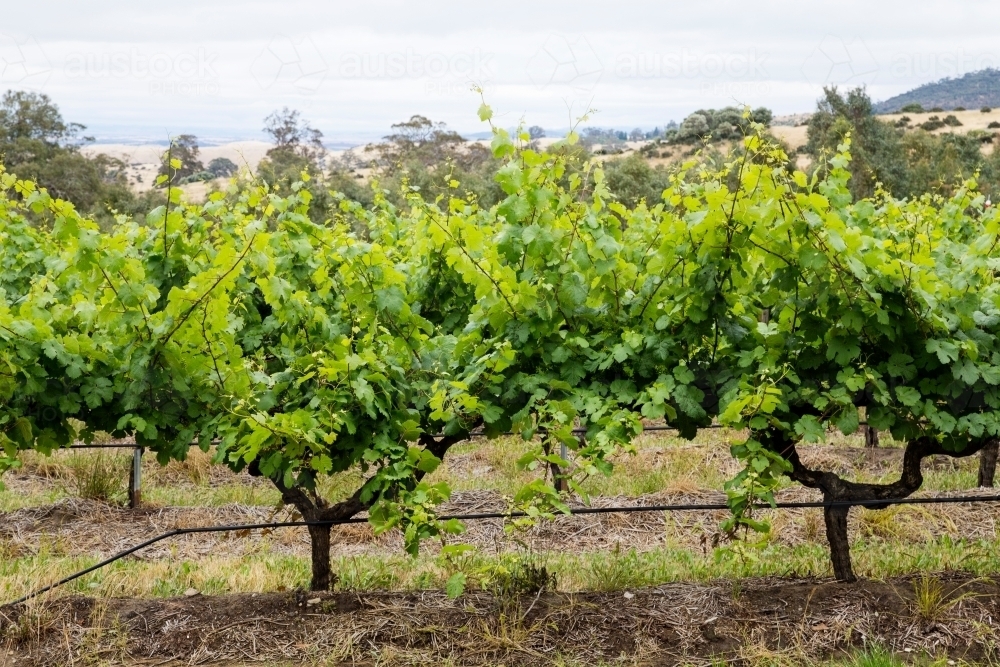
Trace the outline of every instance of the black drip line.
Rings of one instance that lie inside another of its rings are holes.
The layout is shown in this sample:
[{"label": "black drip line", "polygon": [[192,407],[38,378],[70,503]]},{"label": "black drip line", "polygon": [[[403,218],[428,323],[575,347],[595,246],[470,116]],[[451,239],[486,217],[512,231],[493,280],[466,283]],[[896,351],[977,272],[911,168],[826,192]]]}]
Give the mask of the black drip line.
[{"label": "black drip line", "polygon": [[[176,536],[190,534],[323,525],[340,525],[366,523],[368,518],[348,518],[338,520],[274,522],[237,525],[221,525],[175,529],[156,536],[118,553],[96,564],[28,594],[4,606],[17,605],[104,567],[155,543]],[[1000,496],[965,496],[967,497],[874,499],[851,501],[805,501],[776,503],[761,509],[789,509],[863,506],[861,507],[882,508],[890,505],[1000,502]],[[579,508],[569,510],[568,514],[576,515],[649,512],[730,510],[727,504],[675,504],[621,507]],[[504,519],[528,516],[523,511],[460,514],[441,516],[438,520],[471,520]]]}]

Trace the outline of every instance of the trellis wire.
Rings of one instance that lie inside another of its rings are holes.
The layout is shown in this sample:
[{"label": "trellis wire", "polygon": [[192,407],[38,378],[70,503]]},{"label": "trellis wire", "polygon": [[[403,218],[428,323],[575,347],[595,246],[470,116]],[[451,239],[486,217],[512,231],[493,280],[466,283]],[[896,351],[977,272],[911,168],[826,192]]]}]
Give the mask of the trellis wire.
[{"label": "trellis wire", "polygon": [[[102,444],[90,443],[72,444],[64,449],[134,449],[133,462],[130,474],[128,491],[130,508],[136,509],[141,501],[141,460],[143,448],[133,443],[108,443]],[[677,427],[663,425],[644,426],[643,432],[655,432],[678,431]],[[713,423],[698,430],[727,428],[720,424]],[[573,428],[572,433],[576,435],[582,435],[587,433],[587,428]],[[485,433],[481,431],[476,431],[469,434],[470,438],[486,437]],[[565,445],[561,445],[561,454],[563,458],[567,458]],[[513,432],[505,432],[499,435],[508,436],[517,435]],[[188,447],[198,447],[201,443],[191,442]],[[868,422],[859,422],[859,426],[865,426]],[[444,434],[438,434],[432,437],[443,437]],[[218,441],[213,441],[210,445],[217,445]]]},{"label": "trellis wire", "polygon": [[[84,449],[115,448],[132,449],[137,447],[134,443],[124,443],[90,444],[82,443],[68,446],[62,449]],[[676,427],[664,426],[644,426],[642,432],[656,432],[675,431],[680,430]],[[699,427],[699,430],[728,428],[720,424],[712,424],[704,427]],[[470,438],[486,437],[486,432],[476,431],[469,434]],[[582,428],[575,428],[571,432],[576,435],[586,434],[588,429]],[[502,436],[508,436],[517,435],[517,433],[508,431],[500,434]],[[188,447],[197,447],[201,444],[197,442],[191,442]],[[437,434],[432,437],[444,437],[445,434]],[[864,425],[866,422],[859,422],[859,425]],[[213,444],[218,444],[213,441]]]},{"label": "trellis wire", "polygon": [[[2,606],[10,606],[20,604],[113,563],[146,547],[168,538],[186,534],[221,532],[319,525],[342,525],[368,522],[368,518],[348,518],[335,520],[317,521],[298,521],[178,528],[156,536],[116,554],[98,563],[30,593]],[[1000,495],[933,498],[904,498],[850,501],[804,501],[777,503],[771,506],[775,509],[787,509],[868,506],[880,506],[914,504],[940,504],[957,503],[1000,502]],[[570,509],[568,513],[572,515],[680,511],[710,511],[731,509],[725,504],[677,504],[623,507],[581,508]],[[464,520],[504,519],[528,516],[523,511],[508,512],[491,512],[450,515],[439,517],[440,520]]]}]

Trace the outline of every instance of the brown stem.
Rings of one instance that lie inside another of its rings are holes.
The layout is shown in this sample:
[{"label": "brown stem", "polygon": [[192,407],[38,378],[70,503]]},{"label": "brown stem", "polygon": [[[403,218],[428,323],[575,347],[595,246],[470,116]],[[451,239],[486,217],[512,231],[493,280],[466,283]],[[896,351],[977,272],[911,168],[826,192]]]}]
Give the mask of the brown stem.
[{"label": "brown stem", "polygon": [[[327,501],[315,492],[298,486],[286,487],[281,477],[271,480],[280,492],[284,503],[294,506],[301,515],[304,521],[343,521],[369,509],[374,501],[362,502],[361,497],[363,486],[357,489],[350,497],[331,506]],[[311,544],[311,564],[312,576],[310,589],[314,591],[327,591],[337,582],[337,576],[331,571],[331,534],[332,524],[308,526]],[[420,443],[429,451],[439,458],[443,458],[448,449],[453,445],[464,440],[466,434],[436,438],[432,436],[421,436]],[[424,475],[424,471],[417,471],[415,478],[418,483]]]},{"label": "brown stem", "polygon": [[879,438],[878,431],[874,428],[866,424],[863,428],[865,439],[865,446],[868,448],[875,448],[879,447]]},{"label": "brown stem", "polygon": [[[320,496],[300,487],[284,487],[283,482],[272,480],[282,493],[284,503],[293,505],[301,514],[304,521],[335,521],[348,519],[367,509],[369,505],[360,501],[361,488],[357,490],[350,498],[331,506]],[[332,524],[308,525],[311,544],[311,568],[312,574],[310,590],[317,591],[327,591],[336,583],[337,577],[331,571],[331,534]]]},{"label": "brown stem", "polygon": [[995,478],[998,453],[1000,449],[1000,440],[996,439],[991,439],[989,443],[982,449],[980,456],[978,482],[978,487],[993,487],[995,483]]},{"label": "brown stem", "polygon": [[[808,468],[801,462],[794,443],[775,435],[768,444],[790,462],[793,468],[788,477],[808,487],[822,491],[825,502],[839,502],[850,501],[868,509],[885,509],[888,505],[877,501],[907,497],[919,489],[923,481],[921,467],[922,459],[934,455],[944,455],[954,457],[964,457],[977,453],[994,440],[970,439],[963,451],[955,452],[944,449],[934,438],[920,437],[908,442],[905,449],[901,474],[897,481],[887,484],[877,484],[850,482],[831,472],[819,471]],[[851,566],[847,525],[850,506],[837,506],[824,508],[827,537],[831,550],[831,558],[835,575],[838,580],[849,582],[857,580]]]},{"label": "brown stem", "polygon": [[850,546],[848,534],[848,524],[849,506],[826,506],[824,510],[824,515],[827,537],[830,548],[832,565],[836,579],[845,582],[853,582],[857,580],[853,572],[850,553]]},{"label": "brown stem", "polygon": [[331,567],[331,524],[326,524],[308,526],[311,543],[311,550],[312,572],[310,587],[310,591],[327,591],[332,588],[336,580]]}]

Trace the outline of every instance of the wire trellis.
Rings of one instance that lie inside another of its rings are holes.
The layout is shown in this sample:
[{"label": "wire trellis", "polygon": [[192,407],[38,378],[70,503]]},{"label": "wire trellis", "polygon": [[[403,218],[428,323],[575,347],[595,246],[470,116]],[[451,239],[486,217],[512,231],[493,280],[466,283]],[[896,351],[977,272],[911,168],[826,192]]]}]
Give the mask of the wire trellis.
[{"label": "wire trellis", "polygon": [[[100,562],[32,592],[3,606],[20,604],[113,563],[157,542],[177,536],[188,534],[282,528],[287,527],[305,527],[313,525],[340,525],[364,523],[369,520],[360,516],[346,519],[319,521],[294,521],[178,528],[156,536],[115,554]],[[868,506],[880,506],[915,504],[934,504],[1000,502],[1000,495],[987,496],[975,496],[932,498],[904,498],[850,501],[805,501],[777,503],[771,506],[776,509],[787,509]],[[620,507],[580,508],[570,509],[568,514],[573,515],[652,512],[729,510],[728,504],[675,504]],[[528,516],[523,511],[458,514],[443,516],[439,520],[455,519],[464,521],[492,519],[507,519]]]}]

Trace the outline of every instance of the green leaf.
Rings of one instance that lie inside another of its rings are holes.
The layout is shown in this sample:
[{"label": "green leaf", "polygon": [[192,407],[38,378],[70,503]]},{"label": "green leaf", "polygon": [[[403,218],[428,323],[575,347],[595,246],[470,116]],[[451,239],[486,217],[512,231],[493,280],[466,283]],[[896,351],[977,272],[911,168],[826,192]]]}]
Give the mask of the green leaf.
[{"label": "green leaf", "polygon": [[34,439],[34,435],[31,423],[28,419],[21,417],[14,421],[13,425],[8,435],[16,443],[25,448],[29,448],[33,445]]},{"label": "green leaf", "polygon": [[896,388],[896,394],[901,403],[902,403],[908,407],[915,407],[921,400],[921,395],[919,391],[913,387],[901,386]]},{"label": "green leaf", "polygon": [[906,354],[896,353],[891,355],[887,364],[887,369],[890,375],[897,377],[902,377],[908,380],[914,376],[916,369],[912,366],[913,358]]},{"label": "green leaf", "polygon": [[851,434],[857,431],[860,423],[858,409],[852,405],[842,410],[836,421],[837,427],[845,434]]},{"label": "green leaf", "polygon": [[419,460],[416,466],[418,470],[420,470],[426,473],[433,473],[438,468],[442,461],[436,456],[427,450],[422,450]]},{"label": "green leaf", "polygon": [[798,420],[795,424],[795,431],[805,442],[822,442],[825,438],[826,432],[819,420],[813,415],[806,415]]},{"label": "green leaf", "polygon": [[447,596],[451,599],[455,599],[459,597],[464,593],[467,581],[466,573],[461,572],[456,572],[448,578],[445,588]]},{"label": "green leaf", "polygon": [[941,363],[945,364],[958,359],[958,347],[952,342],[932,339],[927,341],[926,346],[927,352],[936,353]]}]

